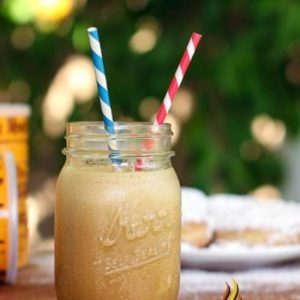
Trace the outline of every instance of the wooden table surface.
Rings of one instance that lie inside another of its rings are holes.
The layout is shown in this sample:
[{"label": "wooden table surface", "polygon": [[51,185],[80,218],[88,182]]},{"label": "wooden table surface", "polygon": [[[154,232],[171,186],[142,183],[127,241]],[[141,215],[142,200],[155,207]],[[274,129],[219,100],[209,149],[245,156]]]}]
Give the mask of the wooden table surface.
[{"label": "wooden table surface", "polygon": [[[0,300],[56,300],[54,287],[53,264],[53,254],[43,254],[33,258],[28,266],[19,272],[17,283],[13,286],[0,286]],[[241,279],[240,284],[240,288],[241,294],[244,300],[276,300],[300,300],[300,263],[294,263],[291,267],[291,272],[286,266],[277,268],[274,268],[274,274],[279,274],[278,278],[282,278],[282,282],[277,283],[273,281],[268,282],[268,277],[263,276],[261,284],[258,277],[264,274],[269,274],[273,271],[268,270],[267,273],[251,271],[248,277],[240,272],[235,275]],[[181,278],[181,287],[179,300],[221,300],[225,286],[223,282],[223,277],[230,281],[230,279],[233,274],[221,272],[206,272],[194,270],[183,270]],[[282,277],[279,273],[282,272]]]}]

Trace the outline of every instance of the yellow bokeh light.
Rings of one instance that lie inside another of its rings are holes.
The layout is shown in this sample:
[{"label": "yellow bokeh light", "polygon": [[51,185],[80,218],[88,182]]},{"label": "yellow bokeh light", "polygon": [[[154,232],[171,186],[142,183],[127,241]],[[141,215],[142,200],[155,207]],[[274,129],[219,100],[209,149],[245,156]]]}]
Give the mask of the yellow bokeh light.
[{"label": "yellow bokeh light", "polygon": [[274,119],[267,115],[257,115],[252,122],[251,127],[252,134],[255,139],[268,150],[276,150],[280,148],[283,144],[285,139],[286,133],[286,129],[285,125],[282,121]]},{"label": "yellow bokeh light", "polygon": [[179,121],[183,122],[187,121],[190,117],[193,111],[194,107],[194,101],[195,103],[194,97],[191,91],[187,89],[181,88],[178,92],[175,98],[171,108],[172,113],[176,116]]},{"label": "yellow bokeh light", "polygon": [[281,194],[278,188],[270,184],[265,184],[267,185],[263,185],[257,188],[253,191],[251,192],[251,196],[252,195],[259,199],[266,200],[277,200],[281,198]]},{"label": "yellow bokeh light", "polygon": [[160,26],[157,20],[152,18],[148,18],[142,22],[141,23],[137,32],[133,35],[129,41],[129,46],[132,51],[137,53],[140,54],[146,53],[152,50],[155,46],[157,42],[159,34],[160,34]]},{"label": "yellow bokeh light", "polygon": [[129,44],[131,49],[135,52],[140,54],[148,52],[153,49],[155,45],[157,40],[157,36],[153,30],[149,28],[143,28],[145,29],[141,29],[134,34],[130,40]]},{"label": "yellow bokeh light", "polygon": [[49,23],[61,21],[71,14],[72,11],[74,7],[74,0],[31,0],[33,4],[34,12],[36,19],[41,22],[51,22]]}]

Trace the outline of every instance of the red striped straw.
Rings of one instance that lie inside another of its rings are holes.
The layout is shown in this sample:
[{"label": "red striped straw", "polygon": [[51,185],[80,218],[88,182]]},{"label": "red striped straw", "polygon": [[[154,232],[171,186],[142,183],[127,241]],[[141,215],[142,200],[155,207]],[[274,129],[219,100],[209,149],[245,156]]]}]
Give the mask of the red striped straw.
[{"label": "red striped straw", "polygon": [[[202,37],[202,35],[194,32],[191,36],[190,40],[180,61],[179,65],[171,82],[169,86],[168,90],[160,107],[156,115],[153,125],[159,125],[163,124],[172,104],[180,86],[184,76],[189,66],[195,52],[196,48],[197,48]],[[138,159],[135,164],[135,170],[140,171],[143,169],[142,164],[142,160]]]},{"label": "red striped straw", "polygon": [[190,40],[180,61],[179,65],[173,78],[169,86],[168,90],[160,107],[157,113],[155,118],[154,125],[159,125],[163,124],[172,104],[180,86],[184,76],[189,66],[196,49],[197,48],[202,37],[200,34],[194,32],[191,36]]}]

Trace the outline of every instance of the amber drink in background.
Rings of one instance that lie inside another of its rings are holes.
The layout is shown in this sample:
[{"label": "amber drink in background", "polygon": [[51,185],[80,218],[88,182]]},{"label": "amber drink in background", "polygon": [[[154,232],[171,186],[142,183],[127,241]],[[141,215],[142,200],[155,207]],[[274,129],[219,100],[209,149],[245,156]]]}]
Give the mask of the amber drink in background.
[{"label": "amber drink in background", "polygon": [[2,153],[7,151],[11,152],[15,159],[17,170],[18,195],[19,234],[18,241],[19,239],[18,254],[18,263],[19,267],[24,266],[27,261],[28,233],[27,224],[27,215],[26,200],[27,194],[28,172],[28,121],[30,113],[30,107],[25,104],[16,104],[2,103],[0,106],[0,152]]},{"label": "amber drink in background", "polygon": [[17,180],[15,159],[12,153],[8,152],[2,152],[0,155],[0,284],[6,283],[10,284],[15,283],[17,274],[18,262],[18,245],[19,241],[18,218],[18,203]]}]

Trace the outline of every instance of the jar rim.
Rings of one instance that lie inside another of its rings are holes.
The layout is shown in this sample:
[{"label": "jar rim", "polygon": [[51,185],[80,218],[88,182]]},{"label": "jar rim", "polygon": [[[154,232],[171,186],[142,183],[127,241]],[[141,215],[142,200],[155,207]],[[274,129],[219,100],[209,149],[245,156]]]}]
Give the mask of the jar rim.
[{"label": "jar rim", "polygon": [[141,134],[151,134],[156,136],[167,135],[165,136],[173,135],[171,128],[171,124],[167,123],[160,124],[154,124],[151,122],[114,122],[114,134],[108,135],[105,129],[103,121],[80,121],[78,122],[68,122],[67,125],[66,138],[73,136],[78,136],[96,136],[106,138],[109,136],[111,138],[115,138],[119,136],[123,137],[133,132]]},{"label": "jar rim", "polygon": [[63,152],[66,154],[75,154],[84,155],[93,153],[97,155],[111,155],[126,157],[148,157],[171,156],[173,155],[173,151],[171,151],[171,139],[172,133],[171,128],[171,124],[165,123],[161,125],[154,125],[150,122],[115,122],[114,126],[115,132],[114,134],[108,134],[105,129],[103,122],[97,122],[82,121],[78,122],[71,122],[67,124],[67,132],[65,137],[66,141],[66,147]]},{"label": "jar rim", "polygon": [[[136,121],[129,122],[121,121],[116,121],[118,122],[114,122],[114,127],[116,130],[120,129],[124,129],[134,127],[143,127],[147,128],[151,127],[154,128],[167,130],[171,130],[171,123],[155,124],[152,122],[143,122],[145,121],[140,122]],[[77,128],[89,126],[90,127],[97,127],[97,128],[105,130],[103,121],[74,121],[70,122],[67,122],[67,128],[73,127],[77,127]]]}]

